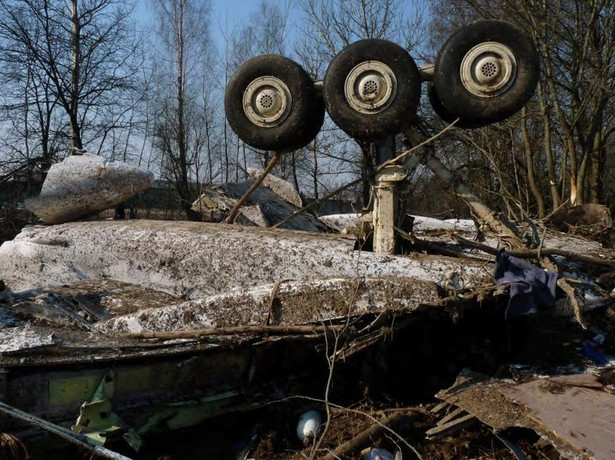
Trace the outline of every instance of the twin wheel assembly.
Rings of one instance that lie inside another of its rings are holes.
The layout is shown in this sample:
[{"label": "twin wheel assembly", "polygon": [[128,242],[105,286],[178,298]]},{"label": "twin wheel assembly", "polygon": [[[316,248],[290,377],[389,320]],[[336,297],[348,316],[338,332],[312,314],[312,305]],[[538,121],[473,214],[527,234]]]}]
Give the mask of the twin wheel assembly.
[{"label": "twin wheel assembly", "polygon": [[[299,64],[283,56],[263,55],[246,61],[231,78],[225,93],[225,111],[230,126],[242,140],[256,149],[289,152],[303,147],[313,140],[322,127],[325,109],[338,127],[357,140],[370,141],[403,131],[415,121],[421,94],[421,74],[415,62],[405,49],[389,41],[376,39],[357,41],[343,49],[330,63],[321,86],[317,84]],[[509,23],[495,20],[481,20],[461,28],[448,39],[437,56],[433,76],[422,78],[429,80],[428,96],[435,113],[447,122],[458,121],[456,126],[470,129],[484,126],[507,118],[522,108],[534,93],[539,75],[539,62],[534,46],[521,29]]]}]

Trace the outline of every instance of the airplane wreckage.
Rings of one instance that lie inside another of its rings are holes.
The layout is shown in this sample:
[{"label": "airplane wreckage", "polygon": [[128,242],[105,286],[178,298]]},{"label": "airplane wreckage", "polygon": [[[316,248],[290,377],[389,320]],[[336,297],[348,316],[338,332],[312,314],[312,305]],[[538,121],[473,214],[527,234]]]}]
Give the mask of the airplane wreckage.
[{"label": "airplane wreckage", "polygon": [[[277,152],[266,170],[243,184],[226,184],[204,193],[193,206],[221,222],[79,219],[116,206],[153,183],[151,173],[90,154],[72,155],[50,169],[40,195],[26,204],[44,223],[27,227],[0,247],[0,457],[26,458],[26,449],[36,458],[229,458],[615,458],[614,294],[615,252],[601,242],[543,226],[527,235],[495,214],[434,155],[433,141],[416,114],[422,81],[428,81],[430,101],[438,116],[466,130],[502,120],[519,110],[533,94],[538,76],[538,59],[532,44],[518,28],[502,21],[478,21],[460,29],[445,43],[434,65],[419,69],[405,50],[384,40],[363,40],[350,45],[334,58],[322,82],[315,83],[299,65],[283,56],[258,56],[241,66],[228,85],[225,100],[228,122],[240,137],[255,148]],[[267,175],[281,154],[307,145],[320,130],[325,112],[377,162],[370,214],[315,217],[302,211],[301,200],[283,181]],[[418,163],[426,166],[469,204],[482,229],[472,221],[409,217],[398,209],[399,186]],[[573,221],[560,216],[557,224],[609,236],[613,225],[607,210],[599,209],[600,219]],[[403,133],[409,149],[395,157],[393,135]]]}]

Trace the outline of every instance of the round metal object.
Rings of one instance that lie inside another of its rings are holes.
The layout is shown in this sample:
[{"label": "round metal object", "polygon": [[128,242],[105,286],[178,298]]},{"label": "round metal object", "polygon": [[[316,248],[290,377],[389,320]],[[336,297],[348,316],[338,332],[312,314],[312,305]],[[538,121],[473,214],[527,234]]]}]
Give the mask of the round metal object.
[{"label": "round metal object", "polygon": [[320,429],[322,428],[322,417],[319,411],[315,410],[309,410],[301,415],[297,424],[296,433],[300,441],[305,444],[315,437]]},{"label": "round metal object", "polygon": [[495,42],[484,42],[475,46],[466,53],[461,63],[460,70],[460,75],[463,86],[472,94],[481,98],[491,98],[502,94],[508,90],[515,80],[517,72],[517,62],[511,49],[503,44]]},{"label": "round metal object", "polygon": [[346,78],[344,88],[346,100],[353,109],[361,113],[368,114],[376,114],[385,110],[394,100],[397,93],[397,81],[394,73],[389,66],[379,61],[366,61],[357,65],[351,70]]},{"label": "round metal object", "polygon": [[281,80],[272,76],[264,76],[256,79],[249,84],[243,96],[243,105],[245,114],[251,122],[260,127],[274,127],[280,125],[289,115],[292,105],[292,99],[291,94],[286,84]]}]

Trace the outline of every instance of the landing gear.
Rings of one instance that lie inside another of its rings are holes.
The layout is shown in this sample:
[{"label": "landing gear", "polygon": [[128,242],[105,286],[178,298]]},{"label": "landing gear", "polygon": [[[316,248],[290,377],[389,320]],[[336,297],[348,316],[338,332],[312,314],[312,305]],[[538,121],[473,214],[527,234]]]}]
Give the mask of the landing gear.
[{"label": "landing gear", "polygon": [[316,88],[312,79],[300,65],[290,59],[276,55],[262,55],[246,61],[233,76],[227,86],[225,96],[225,113],[230,126],[243,141],[256,149],[276,151],[282,153],[300,149],[312,141],[319,131],[324,121],[324,107],[320,91]]},{"label": "landing gear", "polygon": [[407,51],[396,44],[385,40],[369,39],[356,42],[346,47],[333,59],[326,72],[323,84],[323,95],[326,109],[332,120],[345,132],[356,139],[369,140],[400,132],[412,123],[420,98],[420,74],[414,61]]},{"label": "landing gear", "polygon": [[529,101],[535,90],[539,76],[539,58],[533,44],[522,30],[507,22],[495,20],[481,20],[468,25],[455,32],[446,42],[440,51],[436,60],[433,81],[436,104],[431,103],[441,117],[460,118],[467,127],[475,127],[484,126],[507,118],[519,110]]}]

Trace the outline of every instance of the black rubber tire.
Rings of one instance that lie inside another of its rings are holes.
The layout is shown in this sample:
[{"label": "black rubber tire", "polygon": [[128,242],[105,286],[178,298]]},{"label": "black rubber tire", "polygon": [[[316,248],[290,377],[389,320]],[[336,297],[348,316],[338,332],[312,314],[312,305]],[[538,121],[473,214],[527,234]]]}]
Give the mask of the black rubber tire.
[{"label": "black rubber tire", "polygon": [[[445,43],[439,53],[435,64],[434,83],[435,91],[445,110],[456,118],[458,117],[484,125],[504,120],[522,108],[533,95],[539,78],[539,58],[533,43],[522,29],[505,21],[493,20],[479,20],[456,31]],[[463,85],[460,73],[461,65],[464,57],[473,47],[485,42],[496,42],[507,46],[512,52],[517,63],[516,77],[510,87],[503,93],[490,98],[481,98],[468,91]]]},{"label": "black rubber tire", "polygon": [[[339,127],[353,138],[367,140],[398,133],[410,125],[415,117],[420,98],[420,74],[415,62],[405,49],[392,42],[379,39],[366,39],[351,44],[334,57],[325,74],[323,85],[323,96],[326,109],[333,121]],[[345,86],[346,78],[355,67],[365,61],[379,61],[389,66],[397,81],[397,91],[394,99],[388,107],[379,113],[367,114],[354,109],[347,100],[345,94]]]},{"label": "black rubber tire", "polygon": [[[257,149],[284,153],[300,149],[313,140],[320,130],[324,120],[324,105],[321,92],[315,88],[313,80],[305,70],[295,61],[280,55],[261,55],[244,62],[230,79],[225,92],[225,113],[230,126],[243,142]],[[292,101],[290,110],[286,118],[278,126],[263,127],[251,121],[245,113],[243,105],[243,96],[250,83],[263,76],[272,76],[282,81],[288,88]]]},{"label": "black rubber tire", "polygon": [[482,123],[455,116],[446,110],[435,91],[433,84],[429,84],[428,89],[428,98],[433,109],[437,116],[445,122],[449,124],[459,118],[459,119],[455,125],[455,127],[463,129],[477,129],[488,125],[492,123]]}]

